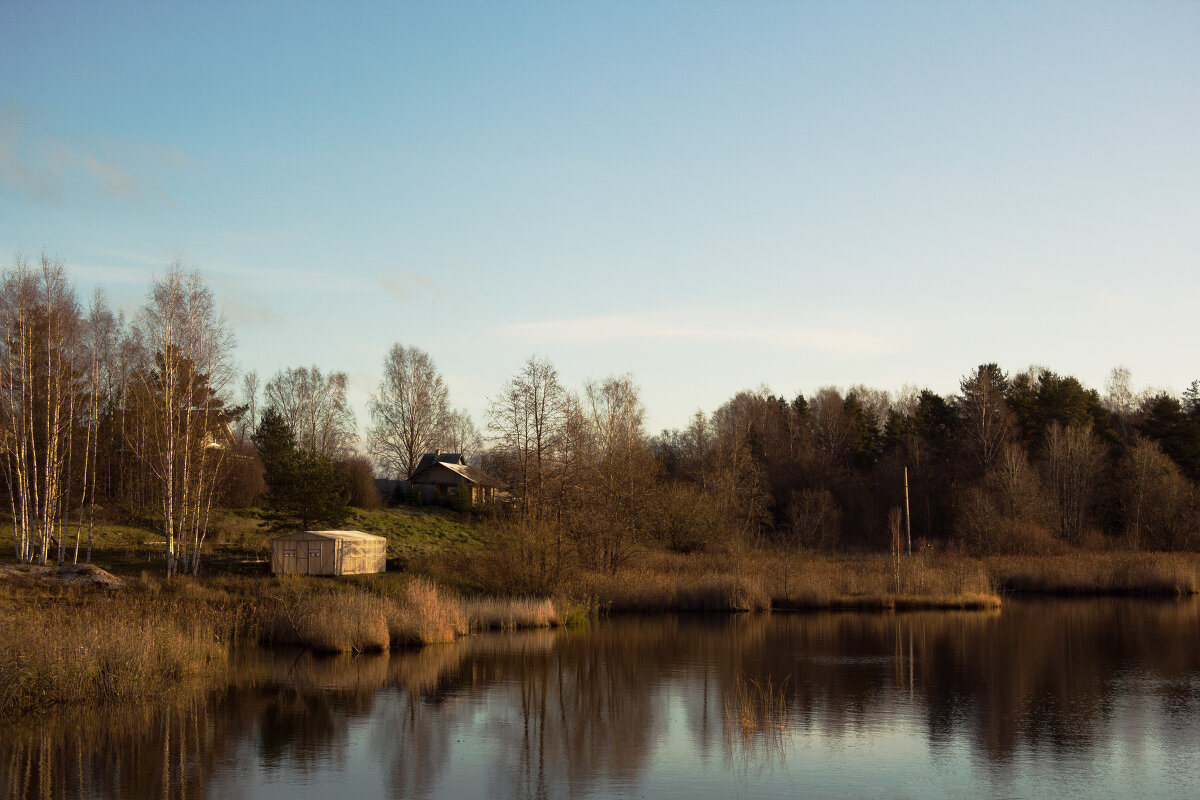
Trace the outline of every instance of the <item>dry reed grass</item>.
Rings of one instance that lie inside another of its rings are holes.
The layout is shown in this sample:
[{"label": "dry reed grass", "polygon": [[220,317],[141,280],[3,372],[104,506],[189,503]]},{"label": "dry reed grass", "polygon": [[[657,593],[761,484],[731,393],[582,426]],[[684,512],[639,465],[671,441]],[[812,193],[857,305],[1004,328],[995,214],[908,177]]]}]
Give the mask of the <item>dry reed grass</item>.
[{"label": "dry reed grass", "polygon": [[393,596],[390,613],[386,617],[392,647],[413,646],[453,642],[455,638],[468,632],[467,617],[459,600],[441,589],[427,579],[418,578],[404,584],[400,592]]},{"label": "dry reed grass", "polygon": [[724,698],[725,715],[728,726],[744,735],[765,734],[769,735],[786,732],[790,727],[786,696],[786,680],[777,688],[770,677],[764,682],[746,678],[740,673],[735,676],[734,685]]},{"label": "dry reed grass", "polygon": [[481,597],[465,600],[464,607],[470,629],[474,631],[507,630],[553,627],[563,624],[553,602],[548,598],[519,597],[515,598]]},{"label": "dry reed grass", "polygon": [[222,620],[194,612],[168,600],[144,596],[105,602],[77,597],[56,605],[29,605],[18,615],[0,615],[0,710],[7,715],[16,715],[54,704],[129,701],[157,697],[207,676],[225,664],[228,650],[223,643]]},{"label": "dry reed grass", "polygon": [[293,579],[279,580],[278,607],[270,641],[277,644],[299,645],[327,653],[365,652],[449,642],[467,632],[466,618],[458,600],[426,579],[419,578],[410,580],[343,583],[302,581]]},{"label": "dry reed grass", "polygon": [[996,585],[1007,591],[1068,595],[1151,595],[1182,596],[1200,593],[1200,556],[1193,554],[1167,553],[1078,553],[1073,555],[1037,558],[995,557],[988,560],[988,566]]},{"label": "dry reed grass", "polygon": [[614,575],[585,573],[577,581],[582,590],[597,599],[599,607],[614,612],[709,611],[759,611],[775,609],[851,608],[865,610],[935,608],[974,609],[1000,607],[1000,598],[994,593],[986,566],[976,559],[925,554],[902,559],[898,577],[891,559],[883,555],[839,558],[813,554],[786,554],[765,552],[738,559],[709,555],[656,554]]},{"label": "dry reed grass", "polygon": [[732,758],[735,753],[740,755],[743,768],[748,770],[752,764],[761,768],[784,764],[791,732],[791,723],[786,690],[787,678],[777,687],[769,676],[765,682],[746,678],[738,672],[732,685],[724,694],[727,757]]}]

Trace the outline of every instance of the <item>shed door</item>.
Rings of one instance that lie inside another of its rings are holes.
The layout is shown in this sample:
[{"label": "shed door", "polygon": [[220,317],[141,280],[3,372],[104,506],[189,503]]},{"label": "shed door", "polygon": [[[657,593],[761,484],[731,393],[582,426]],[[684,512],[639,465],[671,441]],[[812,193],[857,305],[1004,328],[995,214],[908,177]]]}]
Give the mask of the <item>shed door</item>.
[{"label": "shed door", "polygon": [[319,575],[326,574],[323,570],[323,551],[326,547],[326,542],[316,540],[303,543],[307,558],[306,573],[310,575]]}]

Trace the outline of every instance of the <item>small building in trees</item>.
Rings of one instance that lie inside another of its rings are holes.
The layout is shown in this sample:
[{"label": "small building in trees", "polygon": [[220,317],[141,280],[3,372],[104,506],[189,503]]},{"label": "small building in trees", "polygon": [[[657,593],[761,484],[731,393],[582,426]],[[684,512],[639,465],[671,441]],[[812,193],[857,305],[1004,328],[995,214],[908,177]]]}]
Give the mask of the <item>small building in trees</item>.
[{"label": "small building in trees", "polygon": [[271,570],[274,575],[296,574],[307,575],[346,575],[384,572],[386,567],[386,538],[357,531],[305,531],[280,536],[271,540]]},{"label": "small building in trees", "polygon": [[427,501],[446,500],[457,497],[463,492],[469,492],[471,503],[489,503],[495,500],[496,491],[504,486],[499,480],[477,468],[467,465],[460,453],[444,453],[440,450],[423,455],[411,478],[403,488]]}]

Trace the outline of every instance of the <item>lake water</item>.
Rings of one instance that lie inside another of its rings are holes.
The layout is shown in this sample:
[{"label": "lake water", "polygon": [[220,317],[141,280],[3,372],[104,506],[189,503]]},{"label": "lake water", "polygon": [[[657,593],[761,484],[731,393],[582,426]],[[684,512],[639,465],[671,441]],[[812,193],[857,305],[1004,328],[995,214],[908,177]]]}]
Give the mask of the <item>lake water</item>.
[{"label": "lake water", "polygon": [[0,729],[0,796],[17,798],[346,798],[587,798],[862,797],[943,798],[1194,797],[1200,795],[1200,601],[1011,601],[1001,613],[803,614],[621,618],[576,631],[474,636],[453,645],[388,656],[317,658],[308,654],[254,651],[241,656],[229,689],[174,701],[167,708],[82,710]]}]

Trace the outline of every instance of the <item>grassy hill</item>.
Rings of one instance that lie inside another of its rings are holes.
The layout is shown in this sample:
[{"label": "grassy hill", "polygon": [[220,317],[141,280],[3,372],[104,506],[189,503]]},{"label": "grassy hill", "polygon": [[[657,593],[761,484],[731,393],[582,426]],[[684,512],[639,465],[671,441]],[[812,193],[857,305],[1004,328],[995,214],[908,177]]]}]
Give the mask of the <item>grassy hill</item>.
[{"label": "grassy hill", "polygon": [[[386,537],[388,557],[408,559],[452,548],[461,551],[484,547],[488,540],[483,527],[463,513],[439,507],[405,507],[383,509],[355,509],[340,528],[358,530]],[[269,559],[269,540],[277,533],[264,527],[261,511],[255,509],[214,510],[205,547],[205,563],[211,568],[253,568],[255,563]],[[93,561],[104,568],[124,571],[143,569],[161,559],[164,543],[158,528],[150,520],[138,525],[111,521],[98,509],[93,535]],[[4,519],[0,526],[0,559],[13,552],[11,520]],[[73,554],[76,525],[74,520],[66,527],[67,561]],[[80,561],[86,544],[86,520],[81,532]],[[55,558],[57,549],[52,545],[51,558]]]}]

